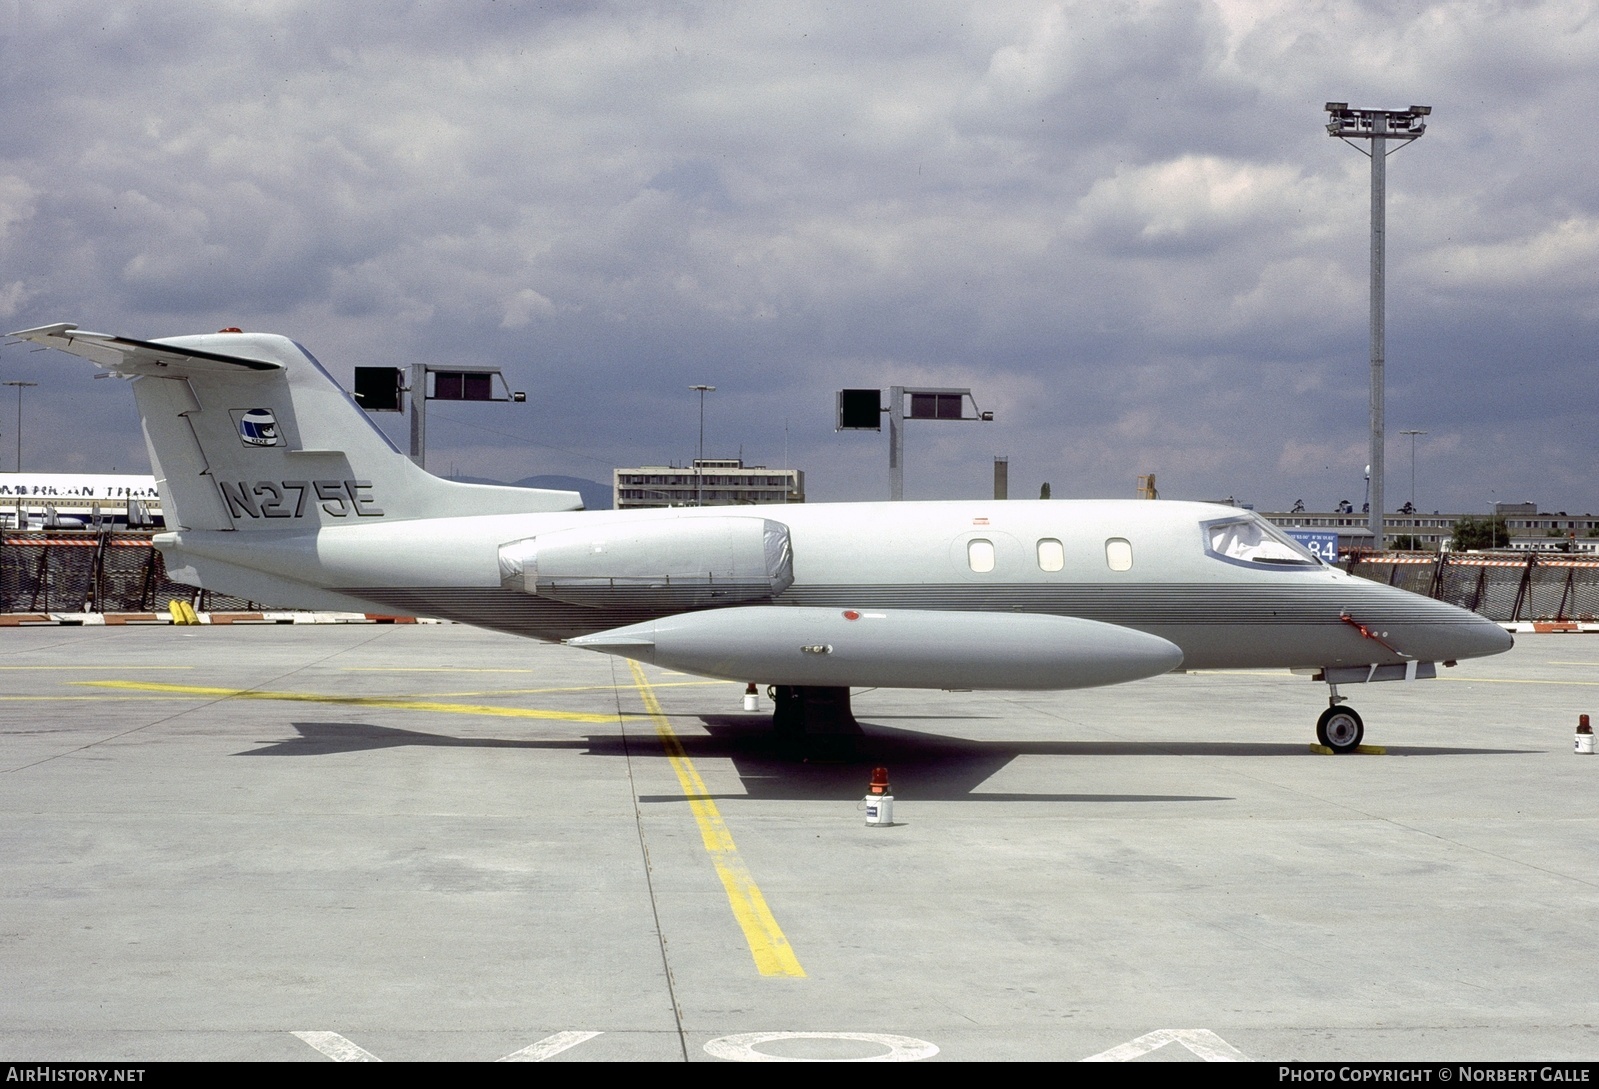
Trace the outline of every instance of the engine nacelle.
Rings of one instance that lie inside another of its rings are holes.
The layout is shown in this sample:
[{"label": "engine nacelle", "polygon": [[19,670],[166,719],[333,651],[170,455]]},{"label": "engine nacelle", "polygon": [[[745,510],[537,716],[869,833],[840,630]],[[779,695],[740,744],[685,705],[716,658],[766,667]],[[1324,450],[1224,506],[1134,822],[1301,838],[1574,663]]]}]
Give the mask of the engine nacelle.
[{"label": "engine nacelle", "polygon": [[502,586],[545,598],[598,608],[627,606],[671,610],[773,600],[794,581],[788,526],[770,519],[742,516],[649,519],[554,531],[502,545],[498,551]]}]

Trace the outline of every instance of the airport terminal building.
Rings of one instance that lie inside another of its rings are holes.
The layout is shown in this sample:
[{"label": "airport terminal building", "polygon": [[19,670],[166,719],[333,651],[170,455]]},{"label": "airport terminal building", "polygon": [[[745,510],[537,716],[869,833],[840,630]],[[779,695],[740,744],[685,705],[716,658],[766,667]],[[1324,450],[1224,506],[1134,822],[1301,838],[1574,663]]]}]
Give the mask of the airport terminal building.
[{"label": "airport terminal building", "polygon": [[666,466],[641,466],[614,470],[614,507],[618,509],[800,503],[805,501],[804,472],[796,469],[773,469],[762,466],[745,466],[741,459],[696,459],[688,467]]},{"label": "airport terminal building", "polygon": [[[1555,551],[1577,553],[1599,553],[1599,514],[1570,515],[1565,512],[1540,512],[1536,503],[1496,504],[1492,514],[1503,518],[1511,539],[1502,546],[1515,551]],[[1298,511],[1286,512],[1262,512],[1264,517],[1278,527],[1338,533],[1340,552],[1368,548],[1370,540],[1369,515],[1351,509],[1325,512]],[[1486,514],[1398,512],[1384,515],[1383,521],[1390,548],[1395,537],[1414,536],[1420,547],[1431,552],[1447,549],[1457,522],[1465,518],[1486,518]]]}]

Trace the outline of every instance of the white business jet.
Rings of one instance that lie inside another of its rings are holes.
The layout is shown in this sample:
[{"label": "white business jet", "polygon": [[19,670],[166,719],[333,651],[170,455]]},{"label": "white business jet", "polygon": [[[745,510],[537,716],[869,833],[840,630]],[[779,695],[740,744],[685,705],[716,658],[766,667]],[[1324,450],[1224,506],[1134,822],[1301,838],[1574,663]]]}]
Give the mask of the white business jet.
[{"label": "white business jet", "polygon": [[710,677],[775,685],[779,728],[824,733],[852,729],[849,688],[1064,689],[1121,683],[1181,669],[1287,668],[1329,684],[1329,706],[1316,727],[1319,741],[1336,752],[1354,752],[1363,738],[1363,722],[1338,694],[1339,684],[1433,678],[1438,664],[1506,651],[1513,641],[1501,627],[1463,609],[1348,575],[1319,561],[1254,513],[1208,504],[1160,501],[967,501],[584,512],[576,493],[457,483],[433,477],[399,452],[307,350],[282,336],[235,332],[142,341],[55,324],[12,335],[83,357],[132,382],[169,530],[154,539],[176,581],[284,606],[421,614],[572,645]]}]

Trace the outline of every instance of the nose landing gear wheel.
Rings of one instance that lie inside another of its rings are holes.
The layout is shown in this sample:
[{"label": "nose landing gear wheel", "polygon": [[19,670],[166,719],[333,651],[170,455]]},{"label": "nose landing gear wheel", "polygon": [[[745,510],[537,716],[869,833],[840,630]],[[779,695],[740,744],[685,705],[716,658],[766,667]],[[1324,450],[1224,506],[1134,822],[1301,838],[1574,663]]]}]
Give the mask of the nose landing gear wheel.
[{"label": "nose landing gear wheel", "polygon": [[1316,732],[1319,743],[1337,754],[1355,753],[1363,739],[1364,727],[1360,716],[1352,709],[1341,706],[1333,706],[1324,711],[1318,720]]}]

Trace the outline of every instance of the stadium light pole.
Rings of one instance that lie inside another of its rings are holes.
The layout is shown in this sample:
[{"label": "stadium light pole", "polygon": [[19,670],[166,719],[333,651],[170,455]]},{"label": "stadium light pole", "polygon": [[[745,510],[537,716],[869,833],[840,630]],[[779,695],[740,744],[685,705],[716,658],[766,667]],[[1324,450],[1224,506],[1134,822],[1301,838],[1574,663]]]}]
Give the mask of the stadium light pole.
[{"label": "stadium light pole", "polygon": [[36,382],[9,380],[2,384],[17,387],[16,461],[16,470],[20,475],[22,468],[23,401],[23,389],[36,386]]},{"label": "stadium light pole", "polygon": [[1416,457],[1416,437],[1430,433],[1424,430],[1407,429],[1399,432],[1403,435],[1410,437],[1411,452],[1411,472],[1410,503],[1414,507],[1415,491]]},{"label": "stadium light pole", "polygon": [[[1380,552],[1385,546],[1383,514],[1384,506],[1384,437],[1385,296],[1384,291],[1385,243],[1386,156],[1423,135],[1431,107],[1413,105],[1404,110],[1351,109],[1345,102],[1327,102],[1324,107],[1330,117],[1325,129],[1331,137],[1342,139],[1371,159],[1370,344],[1371,387],[1370,396],[1371,428],[1370,451],[1371,493],[1369,503],[1372,546]],[[1354,140],[1369,140],[1369,149],[1363,151]],[[1397,141],[1390,151],[1389,141]]]},{"label": "stadium light pole", "polygon": [[696,488],[696,506],[703,506],[702,469],[699,463],[703,461],[704,443],[704,426],[705,394],[716,390],[715,386],[711,385],[697,384],[689,387],[691,391],[697,391],[699,395],[699,430],[698,453],[695,466]]},{"label": "stadium light pole", "polygon": [[[8,380],[2,384],[17,387],[16,459],[16,472],[20,475],[22,471],[22,463],[21,459],[23,426],[23,388],[36,386],[38,383],[15,380]],[[21,530],[26,528],[21,485],[19,480],[16,499],[16,529]]]}]

